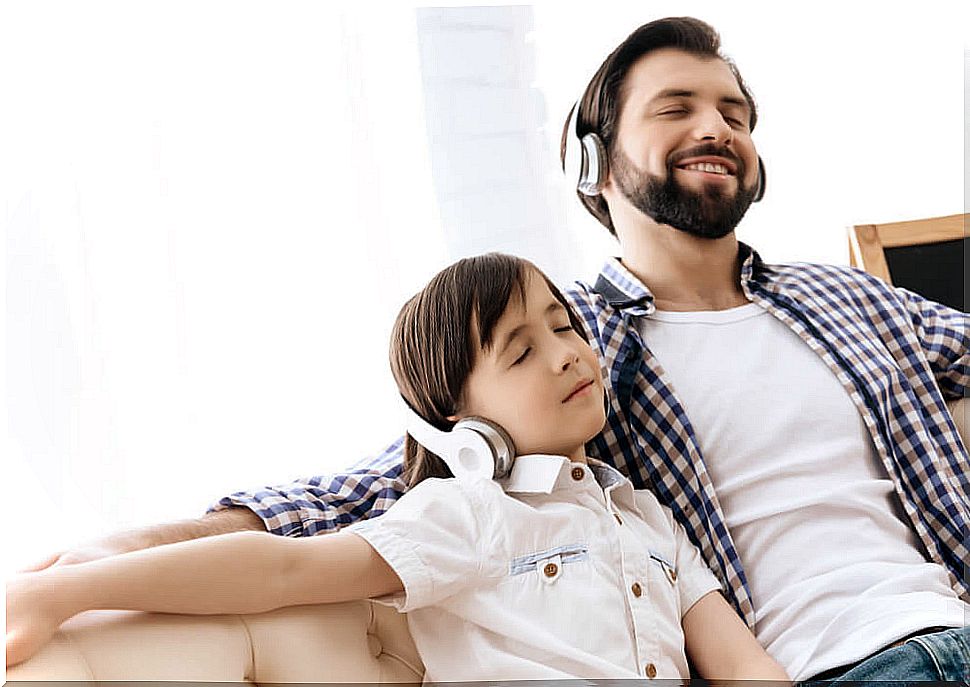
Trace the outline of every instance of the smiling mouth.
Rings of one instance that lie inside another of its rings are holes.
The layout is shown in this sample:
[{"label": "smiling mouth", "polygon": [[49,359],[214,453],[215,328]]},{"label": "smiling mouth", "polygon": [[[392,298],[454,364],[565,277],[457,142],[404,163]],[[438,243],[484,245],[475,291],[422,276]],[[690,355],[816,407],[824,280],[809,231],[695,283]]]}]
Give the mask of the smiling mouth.
[{"label": "smiling mouth", "polygon": [[725,177],[730,177],[734,176],[728,168],[724,165],[716,163],[696,163],[687,165],[675,167],[677,169],[685,171],[699,172],[716,176]]}]

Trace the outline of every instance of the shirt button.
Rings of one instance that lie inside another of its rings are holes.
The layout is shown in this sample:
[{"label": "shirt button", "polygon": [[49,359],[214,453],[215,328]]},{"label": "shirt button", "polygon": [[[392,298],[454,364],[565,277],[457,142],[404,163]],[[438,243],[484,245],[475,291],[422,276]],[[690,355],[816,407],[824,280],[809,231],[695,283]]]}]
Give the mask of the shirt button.
[{"label": "shirt button", "polygon": [[642,594],[642,589],[640,584],[635,582],[632,586],[631,589],[634,596],[639,598]]},{"label": "shirt button", "polygon": [[615,519],[619,525],[623,525],[622,520],[618,514],[614,514]]},{"label": "shirt button", "polygon": [[657,674],[656,666],[652,663],[648,663],[644,668],[645,674],[648,678],[655,678]]},{"label": "shirt button", "polygon": [[572,478],[576,481],[582,480],[585,474],[583,468],[577,466],[572,469],[571,474]]},{"label": "shirt button", "polygon": [[548,577],[553,577],[557,574],[558,570],[557,564],[553,563],[547,563],[543,569],[543,573]]}]

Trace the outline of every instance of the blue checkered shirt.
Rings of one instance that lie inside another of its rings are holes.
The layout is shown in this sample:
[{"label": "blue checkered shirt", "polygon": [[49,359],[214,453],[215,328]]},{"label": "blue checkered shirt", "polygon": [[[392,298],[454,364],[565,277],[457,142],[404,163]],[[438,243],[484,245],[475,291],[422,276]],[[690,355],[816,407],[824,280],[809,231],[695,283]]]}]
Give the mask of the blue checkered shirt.
[{"label": "blue checkered shirt", "polygon": [[[913,527],[933,560],[945,566],[962,598],[970,600],[970,584],[964,564],[970,560],[970,462],[943,399],[964,397],[970,382],[970,317],[848,267],[807,264],[768,265],[742,243],[741,285],[746,296],[791,328],[831,369],[859,410]],[[589,454],[615,465],[639,488],[649,488],[668,506],[699,548],[739,614],[753,627],[754,613],[744,572],[693,429],[661,366],[641,339],[635,320],[655,310],[651,292],[617,260],[608,261],[593,287],[579,282],[563,292],[584,321],[611,389],[611,409],[604,431],[586,446]],[[212,509],[246,505],[263,518],[269,531],[290,537],[324,533],[385,512],[406,489],[400,478],[403,440],[398,439],[376,458],[365,460],[346,472],[222,498]]]}]

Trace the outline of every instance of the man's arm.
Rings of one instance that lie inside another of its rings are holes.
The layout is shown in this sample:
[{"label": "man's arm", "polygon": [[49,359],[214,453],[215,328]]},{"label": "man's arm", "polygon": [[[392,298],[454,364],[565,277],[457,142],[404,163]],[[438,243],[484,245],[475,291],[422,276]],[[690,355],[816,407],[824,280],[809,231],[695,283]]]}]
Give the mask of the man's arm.
[{"label": "man's arm", "polygon": [[926,299],[915,293],[899,288],[898,292],[902,297],[913,323],[923,351],[944,396],[950,399],[965,397],[970,389],[970,315]]},{"label": "man's arm", "polygon": [[22,572],[40,571],[55,566],[76,564],[147,548],[221,534],[247,530],[265,531],[263,520],[247,508],[237,507],[211,512],[200,518],[176,521],[116,532],[73,548],[55,553],[22,570]]},{"label": "man's arm", "polygon": [[406,490],[400,478],[403,440],[399,439],[386,448],[380,455],[352,470],[337,474],[300,480],[283,486],[237,493],[222,499],[203,517],[121,531],[52,555],[25,570],[38,571],[54,566],[74,564],[152,547],[237,531],[254,530],[292,537],[306,536],[335,531],[356,521],[370,518],[385,512]]}]

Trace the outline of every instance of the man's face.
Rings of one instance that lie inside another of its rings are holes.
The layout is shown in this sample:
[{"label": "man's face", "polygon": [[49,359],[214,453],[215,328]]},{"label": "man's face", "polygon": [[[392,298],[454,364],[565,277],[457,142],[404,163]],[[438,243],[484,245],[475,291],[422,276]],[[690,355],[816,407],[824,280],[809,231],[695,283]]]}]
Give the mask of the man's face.
[{"label": "man's face", "polygon": [[755,196],[758,170],[757,156],[749,131],[750,110],[730,68],[720,59],[701,58],[676,49],[663,49],[645,55],[629,70],[624,83],[626,94],[610,159],[610,184],[635,207],[657,221],[701,238],[721,238],[735,229]]}]

